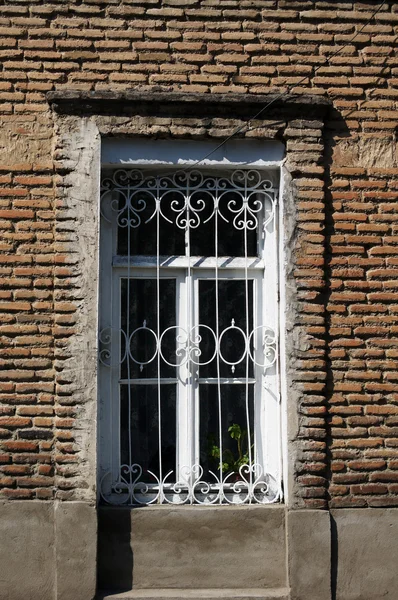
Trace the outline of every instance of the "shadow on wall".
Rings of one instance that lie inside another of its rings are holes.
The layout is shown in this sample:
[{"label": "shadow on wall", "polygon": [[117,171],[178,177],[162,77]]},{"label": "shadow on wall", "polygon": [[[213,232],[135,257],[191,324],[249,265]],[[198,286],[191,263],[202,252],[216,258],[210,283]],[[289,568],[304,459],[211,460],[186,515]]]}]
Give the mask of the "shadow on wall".
[{"label": "shadow on wall", "polygon": [[[346,149],[354,147],[358,140],[354,140],[344,118],[336,109],[332,108],[325,123],[324,138],[324,200],[325,204],[324,209],[325,220],[324,225],[324,272],[325,282],[324,293],[319,297],[325,309],[326,375],[326,385],[325,392],[327,409],[330,409],[330,400],[334,392],[334,375],[330,353],[334,338],[330,335],[331,321],[332,316],[328,309],[332,290],[332,280],[333,276],[332,269],[332,238],[336,233],[332,190],[333,176],[333,168],[351,167],[350,157],[346,155],[342,160],[340,147],[343,145]],[[330,422],[331,415],[328,413],[327,434],[328,458],[327,475],[330,482],[331,468],[331,459],[330,448],[332,441]]]},{"label": "shadow on wall", "polygon": [[[124,510],[117,507],[109,508],[105,511],[98,510],[98,568],[97,589],[102,590],[128,591],[133,588],[133,575],[134,563],[133,552],[131,546],[131,519],[130,510]],[[110,553],[108,549],[117,547],[118,553]]]},{"label": "shadow on wall", "polygon": [[330,514],[331,538],[331,569],[330,573],[331,581],[331,600],[337,600],[337,592],[338,570],[338,538],[337,525],[334,517]]},{"label": "shadow on wall", "polygon": [[[334,375],[330,353],[332,338],[330,334],[331,320],[331,314],[328,309],[332,288],[332,237],[335,233],[335,224],[332,191],[332,169],[335,164],[336,152],[341,143],[350,145],[354,143],[349,129],[344,118],[337,110],[331,108],[324,132],[324,163],[325,173],[324,177],[325,185],[324,195],[325,203],[325,239],[324,250],[325,272],[325,291],[322,299],[325,310],[326,372],[326,382],[325,396],[327,412],[326,442],[327,446],[327,468],[326,477],[330,484],[331,478],[331,466],[332,456],[331,451],[332,439],[330,405],[331,398],[334,392]],[[338,575],[338,536],[336,522],[330,514],[331,540],[331,567],[330,574],[331,600],[336,600]]]}]

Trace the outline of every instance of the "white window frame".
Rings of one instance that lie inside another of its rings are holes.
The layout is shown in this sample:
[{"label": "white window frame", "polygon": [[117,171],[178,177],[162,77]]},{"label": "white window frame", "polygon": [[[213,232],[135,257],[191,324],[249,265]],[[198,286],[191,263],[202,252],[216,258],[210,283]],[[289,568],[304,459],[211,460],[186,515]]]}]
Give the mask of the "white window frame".
[{"label": "white window frame", "polygon": [[[253,278],[255,286],[259,288],[257,293],[252,293],[255,304],[253,328],[269,324],[277,333],[279,329],[278,289],[279,253],[278,231],[280,218],[278,201],[274,217],[267,229],[265,237],[260,242],[262,248],[258,257],[240,258],[189,257],[161,257],[159,264],[159,276],[167,278],[176,278],[180,292],[177,296],[180,304],[178,315],[183,314],[185,309],[186,277],[184,270],[189,270],[192,283],[193,297],[197,299],[196,289],[200,278],[215,279],[215,267],[219,278],[238,279]],[[104,222],[101,227],[100,244],[100,355],[120,346],[117,331],[120,327],[120,280],[125,277],[156,278],[157,268],[156,257],[132,256],[128,267],[126,257],[116,256],[117,225]],[[256,447],[258,455],[255,459],[272,478],[275,491],[272,502],[281,500],[281,430],[279,359],[267,372],[255,366],[255,403],[254,434],[257,439]],[[99,376],[100,400],[99,421],[99,466],[101,497],[111,503],[135,503],[115,491],[110,491],[109,480],[116,481],[120,468],[119,450],[120,444],[119,364],[114,352],[110,352],[110,367],[104,367],[100,361]],[[184,409],[177,398],[178,425],[177,430],[177,463],[180,467],[188,462],[195,463],[198,459],[198,384],[194,384],[192,397]],[[274,178],[275,188],[279,188],[279,173],[273,161],[272,169],[261,159],[243,163],[244,167],[264,170]],[[208,166],[232,170],[242,166],[242,162],[213,160]],[[155,164],[162,166],[170,165],[169,161],[159,156]],[[181,156],[175,162],[181,167],[190,162]],[[194,307],[194,324],[198,308],[197,301]],[[238,499],[231,495],[231,503],[239,503]],[[138,162],[129,163],[128,167],[140,166]],[[185,441],[181,435],[181,431],[185,432]],[[109,338],[103,332],[111,332]],[[170,497],[172,503],[176,498]]]}]

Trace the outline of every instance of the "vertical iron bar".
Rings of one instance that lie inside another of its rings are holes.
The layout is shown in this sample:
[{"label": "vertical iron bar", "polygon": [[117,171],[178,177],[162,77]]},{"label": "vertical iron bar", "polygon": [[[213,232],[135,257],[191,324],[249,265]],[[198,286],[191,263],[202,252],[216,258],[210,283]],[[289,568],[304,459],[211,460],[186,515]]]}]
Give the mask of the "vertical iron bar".
[{"label": "vertical iron bar", "polygon": [[[114,271],[113,273],[112,257],[115,243],[117,251],[117,217],[116,220],[116,227],[113,218],[112,199],[113,193],[113,189],[110,194],[110,199],[111,213],[110,217],[111,239],[110,255],[111,285],[112,287],[110,297],[110,353],[110,370],[109,384],[110,412],[110,453],[111,463],[110,461],[112,475],[111,478],[111,484],[113,479],[114,461],[114,408],[113,403],[114,371],[115,368],[114,363],[116,356],[118,356],[118,369],[119,367],[118,377],[122,367],[121,358],[121,343],[122,336],[120,326],[118,329],[118,334],[120,341],[117,348],[113,348],[112,344],[114,340],[115,336],[112,328],[116,325],[113,321]],[[118,481],[120,477],[120,452],[119,454],[119,461],[117,479]],[[119,415],[118,419],[119,423],[119,436],[120,434],[120,405],[119,408]],[[120,390],[119,392],[119,406],[120,404]],[[115,226],[116,228],[116,237],[115,234]]]},{"label": "vertical iron bar", "polygon": [[134,492],[132,488],[132,451],[131,428],[131,407],[132,403],[131,392],[130,352],[130,310],[129,312],[130,304],[130,275],[131,263],[130,252],[131,232],[130,217],[131,219],[130,208],[130,185],[128,182],[127,187],[127,254],[128,258],[127,277],[127,296],[126,303],[127,301],[126,330],[126,346],[128,393],[128,430],[129,466],[129,483],[130,503],[132,503]]},{"label": "vertical iron bar", "polygon": [[247,175],[244,178],[244,198],[243,205],[244,209],[243,213],[244,217],[243,221],[244,229],[244,235],[245,271],[245,302],[246,324],[246,366],[245,371],[246,375],[245,380],[246,419],[247,421],[247,438],[249,462],[249,488],[250,492],[249,497],[249,503],[251,503],[252,489],[252,460],[251,441],[250,418],[249,393],[249,385],[248,381],[249,375],[249,332],[249,309],[248,286],[248,261],[247,238],[248,216],[248,202]]},{"label": "vertical iron bar", "polygon": [[[186,209],[186,227],[185,236],[186,250],[188,257],[188,262],[187,281],[188,285],[187,294],[187,395],[186,400],[187,404],[191,409],[189,414],[192,418],[194,411],[192,411],[193,375],[192,371],[193,367],[193,364],[191,360],[191,349],[192,321],[191,317],[192,303],[192,297],[191,299],[192,289],[191,258],[190,249],[190,194],[189,185],[190,175],[188,170],[186,177],[185,203]],[[188,480],[190,488],[188,497],[190,504],[193,504],[193,476],[192,447],[190,450],[190,460]],[[197,443],[195,439],[193,443]],[[191,428],[191,433],[193,429]]]},{"label": "vertical iron bar", "polygon": [[160,296],[160,232],[160,208],[159,185],[159,175],[156,179],[157,184],[156,205],[156,253],[157,251],[156,266],[157,310],[157,381],[158,407],[158,435],[159,457],[159,500],[161,504],[163,501],[163,484],[162,461],[162,434],[161,429],[162,425],[161,410],[161,385],[160,380],[161,376],[160,369]]},{"label": "vertical iron bar", "polygon": [[223,471],[222,467],[223,463],[222,458],[223,454],[222,435],[222,409],[221,392],[220,369],[219,340],[219,302],[218,279],[218,200],[219,202],[218,193],[218,177],[216,180],[216,192],[215,190],[216,197],[214,198],[215,206],[215,256],[216,260],[215,273],[215,290],[216,298],[215,296],[216,308],[216,353],[217,375],[218,412],[219,414],[219,450],[220,454],[219,463],[219,476],[220,480],[219,497],[219,503],[222,503],[224,494],[223,483]]}]

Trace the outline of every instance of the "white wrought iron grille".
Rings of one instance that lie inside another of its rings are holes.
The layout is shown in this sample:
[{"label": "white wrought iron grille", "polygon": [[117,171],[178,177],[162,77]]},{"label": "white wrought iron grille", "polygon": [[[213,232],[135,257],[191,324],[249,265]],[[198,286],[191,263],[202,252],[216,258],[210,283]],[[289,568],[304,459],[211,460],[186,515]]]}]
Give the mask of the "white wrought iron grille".
[{"label": "white wrought iron grille", "polygon": [[101,469],[100,492],[103,501],[116,504],[223,504],[270,503],[280,500],[279,403],[277,317],[277,261],[276,220],[277,192],[274,174],[252,169],[194,170],[177,171],[158,168],[154,170],[120,169],[103,173],[101,185],[101,327],[99,336]]}]

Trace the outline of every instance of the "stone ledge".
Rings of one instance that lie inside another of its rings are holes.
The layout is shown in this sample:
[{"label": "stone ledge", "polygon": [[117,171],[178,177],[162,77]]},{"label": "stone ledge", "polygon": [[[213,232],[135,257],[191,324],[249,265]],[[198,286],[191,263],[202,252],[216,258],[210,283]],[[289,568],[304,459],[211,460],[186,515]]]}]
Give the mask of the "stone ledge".
[{"label": "stone ledge", "polygon": [[132,590],[120,593],[108,592],[105,591],[97,593],[96,600],[289,600],[289,590],[285,588],[267,590],[261,589],[176,589]]}]

